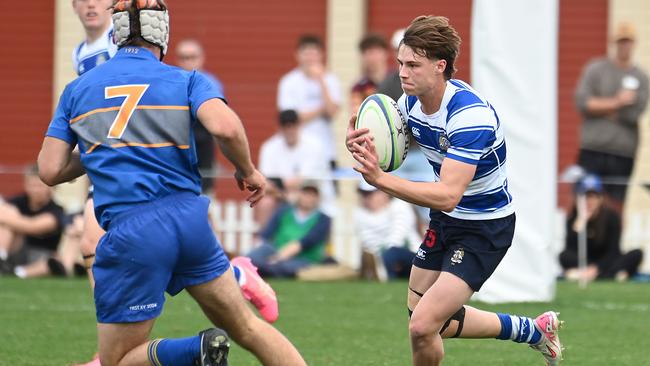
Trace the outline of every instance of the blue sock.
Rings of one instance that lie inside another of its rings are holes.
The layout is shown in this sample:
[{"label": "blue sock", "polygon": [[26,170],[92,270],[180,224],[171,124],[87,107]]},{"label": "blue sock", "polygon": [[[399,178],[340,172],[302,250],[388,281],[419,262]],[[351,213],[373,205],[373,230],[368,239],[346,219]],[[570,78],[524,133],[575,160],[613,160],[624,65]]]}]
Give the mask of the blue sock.
[{"label": "blue sock", "polygon": [[505,340],[509,339],[519,343],[538,344],[542,337],[542,333],[534,326],[534,320],[530,318],[507,314],[497,313],[498,316],[501,323],[501,333],[495,338]]},{"label": "blue sock", "polygon": [[234,275],[238,283],[240,280],[240,278],[241,274],[240,269],[236,266],[231,266],[232,270],[233,268]]},{"label": "blue sock", "polygon": [[200,336],[193,336],[193,337],[174,339],[157,339],[149,343],[148,350],[148,357],[151,364],[155,366],[193,366],[195,359],[200,358],[201,346],[201,340]]}]

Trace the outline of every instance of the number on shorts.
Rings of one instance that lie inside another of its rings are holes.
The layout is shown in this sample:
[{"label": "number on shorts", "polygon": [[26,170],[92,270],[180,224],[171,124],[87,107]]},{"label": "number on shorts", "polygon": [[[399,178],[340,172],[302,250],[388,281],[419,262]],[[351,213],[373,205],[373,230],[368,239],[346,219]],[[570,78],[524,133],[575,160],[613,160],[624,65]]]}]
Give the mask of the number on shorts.
[{"label": "number on shorts", "polygon": [[121,138],[135,109],[143,95],[149,86],[148,84],[142,84],[140,85],[123,85],[107,87],[105,89],[105,98],[107,99],[119,97],[126,97],[121,106],[115,119],[109,129],[108,136],[106,137],[117,139]]}]

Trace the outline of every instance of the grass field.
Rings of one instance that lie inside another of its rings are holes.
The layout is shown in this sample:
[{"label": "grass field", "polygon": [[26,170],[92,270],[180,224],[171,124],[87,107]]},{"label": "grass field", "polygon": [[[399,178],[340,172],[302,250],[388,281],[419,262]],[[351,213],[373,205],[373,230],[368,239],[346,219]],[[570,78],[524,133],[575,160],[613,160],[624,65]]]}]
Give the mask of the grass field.
[{"label": "grass field", "polygon": [[[314,283],[276,281],[272,284],[277,290],[281,306],[281,315],[277,325],[299,348],[310,365],[410,365],[406,310],[404,303],[406,282],[383,284],[360,282]],[[96,347],[93,306],[86,280],[34,280],[26,281],[0,277],[0,366],[27,366],[68,365],[76,361],[83,361],[93,354]],[[552,303],[501,304],[497,305],[473,304],[487,309],[535,316],[547,309],[559,310],[566,324],[560,335],[566,347],[564,365],[650,365],[650,356],[648,336],[650,329],[650,284],[595,283],[584,292],[571,283],[558,283],[557,300]],[[454,340],[445,342],[447,365],[543,365],[541,356],[525,346],[508,341],[486,340]],[[154,337],[187,336],[209,326],[199,309],[185,293],[168,300],[164,312],[154,328]],[[233,347],[230,359],[230,365],[257,365],[256,360],[239,348]]]}]

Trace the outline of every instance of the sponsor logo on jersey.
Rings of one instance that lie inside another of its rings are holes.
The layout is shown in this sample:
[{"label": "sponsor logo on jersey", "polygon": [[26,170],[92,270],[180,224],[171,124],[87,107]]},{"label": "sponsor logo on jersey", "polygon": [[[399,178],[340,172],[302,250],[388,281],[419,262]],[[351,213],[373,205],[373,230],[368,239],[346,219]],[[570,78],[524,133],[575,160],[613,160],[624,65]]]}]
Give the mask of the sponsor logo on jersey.
[{"label": "sponsor logo on jersey", "polygon": [[158,307],[158,304],[156,303],[152,303],[148,304],[136,305],[129,306],[129,310],[132,311],[141,311],[154,309]]},{"label": "sponsor logo on jersey", "polygon": [[411,130],[412,130],[412,134],[416,137],[418,138],[420,137],[420,133],[419,128],[415,127],[412,127]]},{"label": "sponsor logo on jersey", "polygon": [[434,230],[430,229],[428,229],[425,236],[424,240],[424,244],[429,248],[431,248],[435,245],[436,237],[436,233]]}]

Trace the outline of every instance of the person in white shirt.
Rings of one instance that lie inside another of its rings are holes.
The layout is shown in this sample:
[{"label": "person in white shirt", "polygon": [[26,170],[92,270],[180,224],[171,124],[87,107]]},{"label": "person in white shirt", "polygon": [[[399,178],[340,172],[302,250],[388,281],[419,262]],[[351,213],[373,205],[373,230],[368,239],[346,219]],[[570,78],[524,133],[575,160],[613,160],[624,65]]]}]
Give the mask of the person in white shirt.
[{"label": "person in white shirt", "polygon": [[[260,170],[266,177],[279,179],[284,187],[289,180],[302,179],[308,179],[320,181],[321,201],[321,209],[330,216],[334,213],[335,199],[335,192],[328,163],[322,159],[324,147],[321,141],[308,134],[301,133],[301,127],[299,121],[299,113],[293,110],[285,110],[278,113],[279,131],[263,143],[260,150],[259,161]],[[258,223],[263,224],[270,215],[259,211],[267,211],[261,207],[258,212]],[[268,208],[269,213],[277,207],[276,202],[266,202],[262,207]]]},{"label": "person in white shirt", "polygon": [[296,53],[297,67],[282,77],[279,83],[277,100],[278,110],[294,109],[298,114],[300,123],[303,127],[303,134],[308,135],[320,140],[324,149],[322,159],[333,165],[336,158],[335,151],[335,142],[331,125],[331,121],[339,109],[342,99],[339,81],[335,75],[327,71],[324,62],[324,47],[320,38],[312,35],[304,35],[299,39]]},{"label": "person in white shirt", "polygon": [[[412,206],[406,202],[392,197],[386,193],[361,180],[358,190],[361,197],[361,204],[355,211],[354,215],[355,231],[362,248],[362,259],[370,259],[375,262],[375,269],[369,263],[368,273],[362,265],[362,274],[367,273],[373,274],[383,280],[382,276],[383,270],[376,270],[383,265],[388,279],[403,278],[408,278],[415,253],[421,242],[420,236],[417,232],[417,222],[415,213]],[[362,264],[368,262],[362,260]]]},{"label": "person in white shirt", "polygon": [[74,69],[77,74],[81,75],[111,58],[117,53],[117,47],[113,42],[113,28],[111,18],[111,13],[109,9],[112,5],[112,0],[72,0],[73,9],[79,18],[85,31],[85,39],[76,47],[72,50],[72,60]]}]

